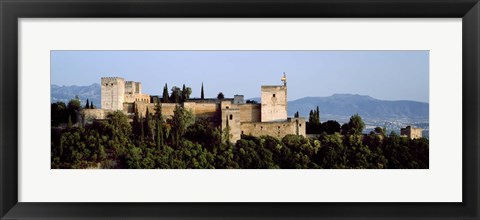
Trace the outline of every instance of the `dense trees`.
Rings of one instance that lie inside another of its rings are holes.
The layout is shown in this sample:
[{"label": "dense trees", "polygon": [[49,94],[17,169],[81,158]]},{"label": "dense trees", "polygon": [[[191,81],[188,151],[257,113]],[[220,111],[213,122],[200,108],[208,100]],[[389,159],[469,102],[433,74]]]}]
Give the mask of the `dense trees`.
[{"label": "dense trees", "polygon": [[306,126],[307,133],[321,133],[321,129],[320,116],[319,107],[317,106],[318,107],[314,110],[311,110],[309,114],[309,118]]},{"label": "dense trees", "polygon": [[[317,169],[370,169],[429,168],[429,148],[428,139],[409,139],[393,133],[387,136],[384,128],[377,128],[367,135],[362,133],[365,126],[359,115],[353,115],[343,127],[345,135],[340,133],[340,124],[334,120],[321,123],[323,132],[315,139],[296,135],[287,135],[281,139],[269,136],[254,137],[242,135],[241,139],[235,143],[230,143],[223,138],[227,134],[220,129],[213,127],[210,121],[193,117],[192,113],[180,106],[176,108],[173,117],[166,119],[161,115],[161,106],[157,101],[154,111],[143,116],[136,111],[132,119],[128,119],[126,115],[119,111],[109,114],[106,120],[97,121],[84,127],[71,126],[63,129],[52,127],[52,143],[51,154],[52,168],[101,168],[182,169],[186,168],[201,169],[215,168],[220,169],[232,168],[269,169],[273,168],[296,169],[312,168]],[[54,121],[68,120],[68,115],[53,115],[58,112],[67,112],[68,108],[75,109],[77,102],[70,102],[66,107],[64,103],[52,103],[52,126]]]},{"label": "dense trees", "polygon": [[76,98],[69,101],[67,105],[66,106],[64,102],[60,102],[52,103],[51,106],[51,125],[54,126],[58,126],[58,125],[67,123],[70,121],[71,125],[77,123],[78,118],[77,116],[82,107],[81,106],[80,101],[77,96]]}]

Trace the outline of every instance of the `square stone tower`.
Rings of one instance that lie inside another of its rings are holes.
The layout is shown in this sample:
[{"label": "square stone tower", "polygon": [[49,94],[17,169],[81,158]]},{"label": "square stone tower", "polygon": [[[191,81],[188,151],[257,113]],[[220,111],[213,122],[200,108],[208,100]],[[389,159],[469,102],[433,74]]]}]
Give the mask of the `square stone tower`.
[{"label": "square stone tower", "polygon": [[261,86],[261,122],[279,121],[283,121],[287,120],[287,89],[286,85],[281,86]]},{"label": "square stone tower", "polygon": [[101,108],[108,110],[123,110],[123,105],[125,98],[125,80],[120,77],[101,77]]}]

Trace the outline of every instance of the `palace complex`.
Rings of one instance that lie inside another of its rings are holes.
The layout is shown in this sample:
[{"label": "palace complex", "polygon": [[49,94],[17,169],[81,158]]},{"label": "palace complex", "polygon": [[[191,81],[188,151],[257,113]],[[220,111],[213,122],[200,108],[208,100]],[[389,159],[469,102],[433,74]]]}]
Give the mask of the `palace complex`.
[{"label": "palace complex", "polygon": [[[223,131],[228,126],[232,143],[240,139],[242,134],[256,136],[269,135],[274,137],[281,138],[288,134],[293,134],[306,136],[306,129],[305,118],[299,117],[293,118],[289,118],[287,114],[287,85],[285,73],[282,78],[283,85],[267,85],[261,86],[261,103],[246,103],[243,95],[236,95],[232,98],[189,99],[181,103],[160,103],[164,118],[172,117],[174,113],[174,109],[179,105],[192,112],[195,117],[206,119],[212,126],[216,127],[220,126]],[[116,111],[121,111],[132,118],[135,110],[145,117],[147,110],[153,114],[158,97],[142,93],[142,87],[141,82],[126,81],[120,77],[101,77],[101,109],[84,109],[83,116],[87,121],[103,119],[111,112]]]}]

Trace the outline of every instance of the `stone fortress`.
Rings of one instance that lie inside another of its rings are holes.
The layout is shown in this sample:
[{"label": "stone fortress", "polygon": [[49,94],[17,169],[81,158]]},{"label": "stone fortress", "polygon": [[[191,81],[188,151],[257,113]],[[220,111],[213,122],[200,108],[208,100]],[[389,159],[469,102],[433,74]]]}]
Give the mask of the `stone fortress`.
[{"label": "stone fortress", "polygon": [[[228,125],[230,134],[230,139],[233,143],[239,140],[242,134],[257,136],[268,135],[282,139],[285,135],[292,134],[306,136],[306,123],[305,118],[300,117],[296,118],[289,118],[287,115],[287,85],[285,73],[282,78],[283,85],[277,85],[261,86],[261,103],[245,103],[243,95],[235,95],[234,98],[216,99],[190,99],[182,103],[161,103],[162,115],[166,118],[172,117],[175,107],[179,105],[192,112],[195,117],[206,119],[213,127],[220,127],[223,131]],[[135,107],[141,116],[145,116],[147,109],[150,113],[154,112],[155,104],[158,97],[142,93],[142,87],[141,82],[126,81],[120,77],[101,77],[101,109],[84,109],[83,116],[88,121],[105,119],[107,114],[114,111],[121,111],[133,119]]]},{"label": "stone fortress", "polygon": [[406,137],[410,138],[411,139],[417,139],[422,138],[422,133],[423,129],[422,128],[418,128],[410,126],[408,126],[404,128],[401,128],[400,135]]}]

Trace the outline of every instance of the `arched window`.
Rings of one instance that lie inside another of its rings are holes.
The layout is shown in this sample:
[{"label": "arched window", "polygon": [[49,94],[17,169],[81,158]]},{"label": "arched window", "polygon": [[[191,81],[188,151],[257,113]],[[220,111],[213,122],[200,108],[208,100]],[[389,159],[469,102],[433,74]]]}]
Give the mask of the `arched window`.
[{"label": "arched window", "polygon": [[230,115],[230,120],[234,119],[233,118],[233,115],[231,113]]}]

